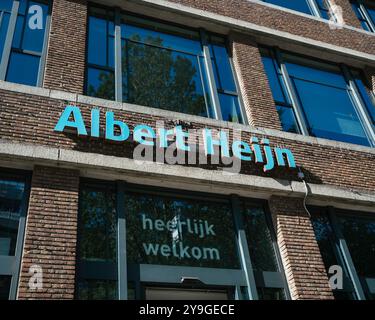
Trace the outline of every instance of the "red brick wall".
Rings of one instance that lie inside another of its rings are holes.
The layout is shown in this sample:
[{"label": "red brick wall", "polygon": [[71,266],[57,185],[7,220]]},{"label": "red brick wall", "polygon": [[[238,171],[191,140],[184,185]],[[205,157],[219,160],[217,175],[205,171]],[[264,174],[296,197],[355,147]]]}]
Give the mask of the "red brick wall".
[{"label": "red brick wall", "polygon": [[[70,299],[74,298],[75,276],[75,261],[77,230],[79,171],[36,166],[33,172],[29,205],[26,227],[23,258],[22,257],[18,299]],[[28,284],[30,279],[29,268],[32,264],[42,267],[43,275],[43,289],[30,290]]]},{"label": "red brick wall", "polygon": [[302,200],[284,197],[273,196],[269,203],[276,229],[277,239],[281,256],[292,299],[300,300],[305,299],[333,299],[333,295],[328,283],[328,279],[318,246],[310,219],[303,207]]},{"label": "red brick wall", "polygon": [[53,0],[51,20],[51,27],[44,80],[44,87],[77,93],[83,93],[84,87],[85,64],[86,44],[87,0]]},{"label": "red brick wall", "polygon": [[240,89],[244,102],[245,107],[250,125],[270,128],[282,130],[281,124],[275,107],[273,98],[265,71],[262,62],[259,50],[256,44],[247,37],[236,34],[232,34],[230,38],[232,41],[231,45],[235,70],[239,81]]},{"label": "red brick wall", "polygon": [[[270,8],[260,4],[244,0],[211,0],[207,1],[203,0],[169,0],[174,2],[195,8],[208,11],[233,18],[282,31],[320,41],[372,54],[375,52],[375,38],[374,36],[347,29],[343,29],[331,30],[327,23],[303,17],[292,13],[288,13],[277,9]],[[341,0],[340,3],[344,8],[345,18],[348,24],[358,26],[357,20],[350,11],[348,0]]]}]

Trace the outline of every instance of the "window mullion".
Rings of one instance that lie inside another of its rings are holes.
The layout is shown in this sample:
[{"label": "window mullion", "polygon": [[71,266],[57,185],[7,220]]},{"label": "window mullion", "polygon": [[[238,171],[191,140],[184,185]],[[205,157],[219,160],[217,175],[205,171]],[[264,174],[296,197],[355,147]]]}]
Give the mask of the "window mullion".
[{"label": "window mullion", "polygon": [[310,7],[312,10],[314,15],[318,17],[322,18],[320,10],[315,0],[308,0]]},{"label": "window mullion", "polygon": [[351,74],[346,66],[342,65],[341,67],[343,71],[344,76],[348,82],[350,91],[354,101],[355,107],[366,134],[372,146],[375,146],[375,134],[372,123],[371,119],[366,109],[366,107],[363,103],[361,96],[359,92]]},{"label": "window mullion", "polygon": [[215,115],[215,119],[222,120],[222,115],[220,107],[220,103],[218,95],[217,87],[215,82],[215,78],[212,64],[211,55],[210,55],[208,39],[206,32],[204,30],[200,30],[201,39],[203,48],[204,59],[206,68],[209,88],[211,95],[211,102],[212,102]]},{"label": "window mullion", "polygon": [[356,294],[359,300],[366,300],[364,292],[357,273],[348,247],[345,239],[343,235],[339,226],[339,223],[333,208],[329,207],[329,216],[332,226],[334,232],[338,241],[338,245],[340,249],[346,266],[350,277],[353,283]]},{"label": "window mullion", "polygon": [[6,76],[7,68],[11,52],[13,38],[16,26],[17,18],[19,7],[20,4],[18,0],[15,0],[13,3],[11,14],[8,27],[7,34],[5,40],[0,67],[0,80],[5,80]]},{"label": "window mullion", "polygon": [[119,300],[128,300],[128,292],[127,288],[128,284],[127,277],[127,261],[126,238],[126,228],[125,205],[125,190],[124,183],[118,180],[117,185],[116,207],[117,215],[117,272],[118,290],[118,294]]},{"label": "window mullion", "polygon": [[43,47],[39,66],[37,82],[37,86],[40,87],[44,84],[43,83],[45,68],[48,44],[49,35],[50,31],[51,13],[51,6],[49,6],[48,13],[46,17],[45,31],[43,43]]},{"label": "window mullion", "polygon": [[298,98],[291,81],[286,67],[284,62],[282,59],[280,51],[276,48],[275,50],[276,54],[276,59],[280,67],[282,76],[284,80],[287,91],[292,102],[294,112],[301,132],[304,135],[308,137],[309,133],[306,122],[304,117],[302,108],[298,100]]},{"label": "window mullion", "polygon": [[372,32],[375,32],[375,22],[373,21],[368,13],[366,8],[362,1],[359,1],[359,6],[360,10],[366,21],[370,27]]},{"label": "window mullion", "polygon": [[247,282],[249,296],[250,300],[257,300],[259,299],[252,265],[248,246],[247,241],[240,210],[239,198],[235,195],[231,195],[231,201],[234,219],[237,237],[237,241],[239,250],[239,254],[242,267],[243,271],[245,274],[246,284]]},{"label": "window mullion", "polygon": [[119,8],[115,8],[115,39],[114,43],[115,49],[114,47],[115,57],[115,100],[121,102],[122,100],[123,95],[122,80],[122,61],[121,38],[121,12]]}]

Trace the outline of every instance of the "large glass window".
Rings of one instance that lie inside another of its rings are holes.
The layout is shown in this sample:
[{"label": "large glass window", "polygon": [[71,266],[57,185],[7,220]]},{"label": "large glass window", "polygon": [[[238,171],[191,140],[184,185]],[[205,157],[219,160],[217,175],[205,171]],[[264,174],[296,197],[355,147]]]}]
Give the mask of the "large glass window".
[{"label": "large glass window", "polygon": [[[287,297],[286,284],[278,256],[272,229],[269,219],[262,204],[244,199],[178,191],[125,184],[121,182],[115,184],[85,179],[81,184],[80,198],[78,268],[76,295],[78,299],[92,299],[143,298],[146,286],[170,286],[175,289],[181,287],[181,280],[188,278],[186,285],[193,280],[196,289],[201,285],[222,290],[231,290],[229,296],[233,296],[233,291],[238,288],[237,298],[245,299],[250,297],[244,274],[245,269],[253,275],[249,281],[250,285],[261,299],[283,299]],[[248,251],[240,255],[238,233],[240,229],[245,231]],[[244,260],[251,261],[251,266],[244,264]],[[243,254],[252,258],[244,258]]]},{"label": "large glass window", "polygon": [[330,208],[328,209],[324,208],[312,207],[310,209],[315,233],[327,271],[328,272],[330,267],[336,265],[341,266],[343,273],[343,288],[334,290],[336,299],[375,299],[375,232],[375,218],[373,214],[354,212]]},{"label": "large glass window", "polygon": [[373,119],[368,119],[368,114],[373,115],[374,111],[374,104],[358,71],[352,72],[344,66],[340,67],[335,65],[311,60],[293,55],[268,49],[261,49],[263,61],[283,129],[290,132],[300,132],[307,135],[368,146],[373,146],[375,140],[373,126],[368,124],[367,119],[373,123]]},{"label": "large glass window", "polygon": [[355,0],[351,0],[352,7],[356,14],[364,30],[372,32],[375,32],[375,4],[369,1]]},{"label": "large glass window", "polygon": [[292,0],[294,1],[288,0],[262,0],[265,2],[273,4],[293,10],[312,15],[318,16],[329,20],[329,6],[326,0]]},{"label": "large glass window", "polygon": [[87,63],[87,76],[86,91],[88,95],[103,98],[174,111],[235,122],[243,122],[243,113],[240,103],[236,84],[229,55],[223,38],[208,34],[203,31],[193,30],[146,19],[112,10],[94,7],[90,7]]},{"label": "large glass window", "polygon": [[15,299],[18,282],[18,276],[22,250],[23,236],[26,216],[28,195],[28,176],[20,173],[7,170],[0,170],[0,265],[2,266],[0,276],[0,299]]},{"label": "large glass window", "polygon": [[0,52],[1,58],[0,75],[0,79],[12,82],[35,86],[40,86],[43,78],[44,64],[44,59],[48,34],[49,22],[49,1],[45,0],[36,0],[32,1],[26,0],[2,0],[0,6]]}]

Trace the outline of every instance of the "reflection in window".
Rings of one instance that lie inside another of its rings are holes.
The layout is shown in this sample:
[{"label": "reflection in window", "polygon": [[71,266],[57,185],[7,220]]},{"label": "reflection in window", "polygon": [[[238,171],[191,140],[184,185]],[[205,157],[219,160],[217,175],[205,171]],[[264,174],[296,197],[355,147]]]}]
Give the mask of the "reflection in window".
[{"label": "reflection in window", "polygon": [[19,222],[22,208],[22,201],[24,196],[25,186],[24,182],[21,182],[10,180],[0,178],[0,255],[11,256],[15,256],[15,251],[17,239]]},{"label": "reflection in window", "polygon": [[89,280],[83,280],[78,283],[77,292],[77,299],[82,300],[113,300],[117,299],[117,281],[101,280],[95,280],[91,279]]},{"label": "reflection in window", "polygon": [[[118,92],[122,92],[122,97],[116,98],[129,103],[207,117],[215,117],[216,113],[213,106],[215,100],[210,93],[208,68],[205,60],[200,32],[143,19],[129,15],[122,15],[119,27],[121,31],[121,64],[122,74],[120,74],[122,86]],[[87,64],[87,77],[86,90],[88,95],[108,99],[115,100],[115,86],[114,45],[115,41],[114,26],[114,10],[90,7]],[[219,102],[223,120],[237,122],[243,122],[237,90],[227,50],[223,39],[215,36],[209,36],[209,46],[215,82],[218,92],[214,94]]]},{"label": "reflection in window", "polygon": [[[370,130],[359,115],[360,109],[368,109],[371,116],[374,112],[374,102],[368,92],[358,72],[346,72],[334,64],[317,62],[289,54],[280,53],[277,58],[275,53],[268,49],[261,49],[264,66],[274,98],[279,117],[284,131],[297,132],[298,126],[295,114],[300,106],[300,120],[306,128],[307,133],[312,136],[363,145],[370,146]],[[281,64],[285,71],[281,74]],[[357,91],[363,96],[358,98]],[[353,79],[353,86],[348,82]],[[296,98],[291,102],[293,94]],[[284,90],[289,84],[288,90]],[[360,104],[355,103],[358,99]]]},{"label": "reflection in window", "polygon": [[248,205],[245,203],[243,207],[244,220],[244,224],[247,237],[247,241],[250,253],[252,265],[255,271],[278,271],[277,261],[273,245],[270,231],[266,219],[265,213],[262,207],[258,207],[250,204]]},{"label": "reflection in window", "polygon": [[[314,230],[327,272],[331,265],[339,265],[343,268],[344,276],[343,290],[334,290],[335,299],[355,299],[354,286],[349,274],[346,268],[351,268],[358,275],[361,287],[368,299],[375,299],[374,293],[375,289],[373,284],[375,280],[375,219],[370,215],[364,214],[360,215],[356,212],[345,211],[336,209],[332,209],[330,218],[328,217],[327,210],[323,208],[314,207],[309,209],[312,214],[312,219]],[[346,253],[338,243],[338,239],[346,242],[353,265],[349,265],[348,257],[345,257]]]},{"label": "reflection in window", "polygon": [[257,288],[259,300],[284,300],[286,299],[284,290],[280,288]]},{"label": "reflection in window", "polygon": [[[0,53],[3,51],[5,38],[7,33],[12,33],[12,44],[10,49],[7,69],[5,77],[6,81],[14,82],[33,86],[38,85],[39,79],[41,79],[40,70],[40,66],[46,39],[47,17],[49,13],[49,1],[45,0],[36,0],[34,1],[20,0],[16,23],[14,30],[10,28],[9,23],[10,14],[9,9],[14,2],[9,0],[0,6]],[[35,6],[41,10],[42,19],[39,25],[35,19],[35,14],[40,11],[35,11]],[[3,8],[6,11],[1,11]]]},{"label": "reflection in window", "polygon": [[81,193],[81,202],[80,239],[80,259],[96,261],[116,261],[116,233],[117,219],[115,209],[115,195],[113,190],[84,188]]},{"label": "reflection in window", "polygon": [[229,203],[217,203],[208,201],[192,200],[142,194],[128,193],[126,197],[127,232],[127,239],[128,261],[132,263],[162,264],[171,265],[224,268],[239,268],[231,208]]},{"label": "reflection in window", "polygon": [[9,295],[11,280],[11,276],[8,276],[0,275],[0,300],[7,300],[9,299]]}]

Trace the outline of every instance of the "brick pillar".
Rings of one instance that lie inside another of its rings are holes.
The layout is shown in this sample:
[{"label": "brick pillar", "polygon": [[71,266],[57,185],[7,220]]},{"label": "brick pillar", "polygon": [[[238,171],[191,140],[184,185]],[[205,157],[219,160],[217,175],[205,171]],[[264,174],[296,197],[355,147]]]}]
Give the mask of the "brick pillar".
[{"label": "brick pillar", "polygon": [[54,0],[53,3],[51,19],[51,26],[44,81],[44,88],[54,89],[83,94],[84,89],[85,62],[86,44],[87,6],[87,0]]},{"label": "brick pillar", "polygon": [[356,15],[351,5],[349,0],[329,0],[331,4],[335,4],[341,7],[342,8],[343,16],[344,20],[347,25],[362,29],[362,27],[359,20]]},{"label": "brick pillar", "polygon": [[275,106],[272,94],[264,68],[258,47],[249,37],[233,33],[230,37],[234,66],[239,81],[240,89],[244,101],[245,107],[250,125],[258,127],[264,127],[282,130],[281,124]]},{"label": "brick pillar", "polygon": [[[73,299],[75,283],[75,259],[77,236],[78,197],[79,189],[79,171],[63,169],[58,168],[35,166],[31,184],[31,190],[25,235],[24,250],[21,265],[21,270],[18,295],[18,299]],[[43,289],[30,290],[28,283],[30,279],[29,267],[34,264],[40,266],[43,272]]]},{"label": "brick pillar", "polygon": [[272,196],[270,200],[270,207],[276,229],[278,244],[292,298],[297,300],[310,299],[333,299],[333,295],[328,283],[328,279],[310,219],[303,207],[302,199],[284,197],[276,196]]}]

